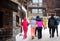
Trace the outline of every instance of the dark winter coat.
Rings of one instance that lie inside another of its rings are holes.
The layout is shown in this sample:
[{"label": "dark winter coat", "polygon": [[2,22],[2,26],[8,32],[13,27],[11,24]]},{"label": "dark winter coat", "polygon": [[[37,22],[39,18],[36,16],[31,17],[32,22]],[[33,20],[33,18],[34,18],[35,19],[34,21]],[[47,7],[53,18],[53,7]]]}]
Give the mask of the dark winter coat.
[{"label": "dark winter coat", "polygon": [[48,19],[48,27],[50,27],[49,23],[50,25],[50,19],[56,20],[55,21],[55,22],[53,26],[51,27],[56,27],[57,23],[56,19],[53,17],[52,17]]}]

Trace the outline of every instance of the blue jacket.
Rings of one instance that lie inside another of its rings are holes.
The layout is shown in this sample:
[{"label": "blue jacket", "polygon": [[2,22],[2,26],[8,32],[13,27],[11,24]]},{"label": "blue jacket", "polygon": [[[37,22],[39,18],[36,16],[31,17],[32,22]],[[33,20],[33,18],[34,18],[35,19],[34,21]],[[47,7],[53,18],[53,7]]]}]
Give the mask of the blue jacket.
[{"label": "blue jacket", "polygon": [[55,27],[58,27],[59,23],[59,18],[55,18],[56,22]]}]

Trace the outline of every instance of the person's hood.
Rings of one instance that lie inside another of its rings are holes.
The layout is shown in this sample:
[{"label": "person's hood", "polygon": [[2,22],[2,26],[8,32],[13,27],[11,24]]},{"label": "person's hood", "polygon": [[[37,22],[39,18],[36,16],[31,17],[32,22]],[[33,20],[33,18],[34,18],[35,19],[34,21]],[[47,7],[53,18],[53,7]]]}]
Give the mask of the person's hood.
[{"label": "person's hood", "polygon": [[24,17],[24,21],[27,21],[26,17],[25,19]]},{"label": "person's hood", "polygon": [[53,15],[52,17],[51,15],[51,19],[54,19]]},{"label": "person's hood", "polygon": [[51,14],[51,19],[54,19],[54,14]]},{"label": "person's hood", "polygon": [[36,18],[39,18],[39,16],[36,16]]},{"label": "person's hood", "polygon": [[41,19],[38,15],[36,18],[36,21],[41,21]]}]

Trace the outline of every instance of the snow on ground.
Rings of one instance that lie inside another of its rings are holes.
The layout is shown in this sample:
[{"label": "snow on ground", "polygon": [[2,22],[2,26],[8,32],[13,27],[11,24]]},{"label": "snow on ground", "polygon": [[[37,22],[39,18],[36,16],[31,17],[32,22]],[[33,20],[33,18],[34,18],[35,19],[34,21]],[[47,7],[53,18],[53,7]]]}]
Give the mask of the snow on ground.
[{"label": "snow on ground", "polygon": [[[60,23],[58,27],[59,36],[57,38],[56,33],[55,31],[55,37],[54,38],[50,38],[49,35],[49,29],[48,28],[44,30],[43,28],[42,35],[42,39],[38,39],[36,36],[35,39],[32,40],[31,38],[30,31],[30,26],[29,24],[28,31],[27,35],[28,35],[27,39],[23,39],[23,36],[19,36],[21,35],[19,33],[16,37],[16,41],[60,41]],[[22,34],[23,34],[23,33],[22,32]]]}]

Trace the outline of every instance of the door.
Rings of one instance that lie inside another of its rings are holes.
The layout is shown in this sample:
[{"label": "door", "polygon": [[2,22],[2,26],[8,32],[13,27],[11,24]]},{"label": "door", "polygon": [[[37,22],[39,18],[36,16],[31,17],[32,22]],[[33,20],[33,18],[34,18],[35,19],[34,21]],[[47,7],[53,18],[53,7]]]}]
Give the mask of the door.
[{"label": "door", "polygon": [[4,27],[3,26],[3,12],[0,11],[0,28]]}]

